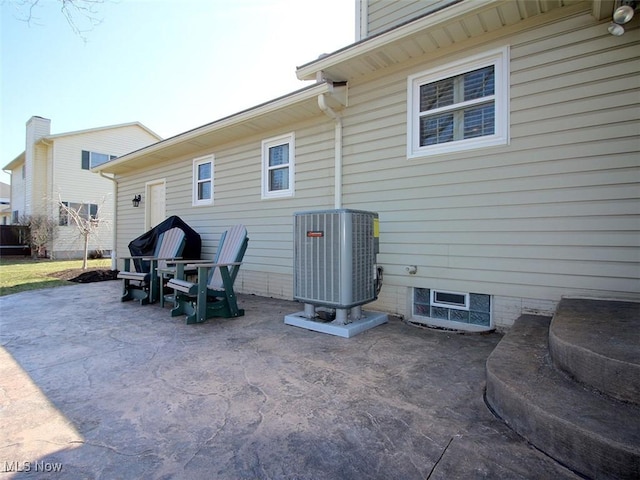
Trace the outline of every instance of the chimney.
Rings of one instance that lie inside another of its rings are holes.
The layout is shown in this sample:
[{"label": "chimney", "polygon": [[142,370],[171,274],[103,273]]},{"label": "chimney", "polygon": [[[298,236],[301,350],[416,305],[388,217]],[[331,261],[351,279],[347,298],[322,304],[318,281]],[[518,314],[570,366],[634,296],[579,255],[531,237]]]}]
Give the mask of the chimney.
[{"label": "chimney", "polygon": [[43,154],[42,147],[39,147],[35,144],[42,138],[50,135],[51,120],[43,117],[33,116],[26,122],[25,159],[25,214],[42,214],[46,212],[40,211],[43,207],[42,197],[45,192],[43,181],[46,177],[46,153]]},{"label": "chimney", "polygon": [[41,138],[50,135],[51,120],[49,119],[37,116],[33,116],[27,121],[26,126],[26,150],[28,149],[29,145],[35,143]]}]

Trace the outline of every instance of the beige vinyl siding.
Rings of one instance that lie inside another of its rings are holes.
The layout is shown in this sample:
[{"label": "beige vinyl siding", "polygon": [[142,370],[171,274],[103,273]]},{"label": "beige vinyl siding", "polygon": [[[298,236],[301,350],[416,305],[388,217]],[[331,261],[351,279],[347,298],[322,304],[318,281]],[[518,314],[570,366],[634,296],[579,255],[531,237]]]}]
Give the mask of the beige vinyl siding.
[{"label": "beige vinyl siding", "polygon": [[415,18],[433,12],[450,4],[456,3],[456,0],[362,0],[367,2],[367,17],[368,25],[367,36],[375,35]]},{"label": "beige vinyl siding", "polygon": [[[565,294],[638,299],[640,263],[639,244],[640,237],[639,104],[638,29],[630,31],[620,38],[607,34],[606,26],[584,13],[501,40],[488,37],[474,40],[481,48],[452,49],[378,76],[365,83],[350,84],[350,105],[345,116],[344,206],[379,211],[381,243],[380,263],[385,267],[385,281],[380,304],[409,314],[401,298],[410,294],[408,287],[436,288],[538,300],[551,305]],[[406,95],[408,75],[504,45],[511,45],[511,145],[408,160],[406,156]],[[406,275],[405,265],[418,265],[418,275]]]},{"label": "beige vinyl siding", "polygon": [[[111,250],[113,246],[113,236],[112,231],[114,220],[114,183],[98,174],[81,168],[82,150],[118,156],[158,141],[158,140],[141,127],[130,125],[110,129],[87,131],[74,135],[63,136],[55,138],[52,143],[52,174],[49,191],[49,196],[52,200],[50,207],[51,215],[57,219],[59,214],[56,202],[60,199],[68,202],[97,204],[100,210],[99,216],[104,222],[90,241],[89,250]],[[82,250],[82,241],[78,235],[78,230],[72,225],[59,227],[53,250],[59,258],[69,255],[76,255]]]},{"label": "beige vinyl siding", "polygon": [[[238,282],[238,291],[287,298],[292,297],[293,213],[297,211],[333,207],[333,177],[334,129],[332,121],[318,112],[317,120],[259,134],[241,141],[219,146],[214,151],[202,150],[187,156],[160,163],[156,167],[135,172],[119,178],[119,190],[118,257],[128,255],[127,243],[144,232],[144,208],[133,208],[130,199],[136,194],[143,193],[144,182],[166,179],[166,194],[167,216],[178,215],[201,235],[203,243],[202,258],[213,258],[221,233],[232,224],[241,223],[247,227],[250,241]],[[261,199],[261,142],[265,139],[294,131],[295,137],[295,196],[281,199]],[[193,158],[214,154],[214,205],[192,206]]]},{"label": "beige vinyl siding", "polygon": [[[623,37],[614,37],[586,11],[578,14],[574,7],[563,20],[561,10],[525,24],[502,29],[354,79],[349,82],[349,105],[343,112],[343,207],[379,212],[380,222],[380,254],[377,259],[385,271],[381,297],[370,307],[410,316],[412,287],[490,294],[495,324],[508,325],[523,312],[550,313],[561,296],[589,296],[640,299],[640,163],[638,50],[640,30],[631,28]],[[144,232],[144,208],[131,208],[131,197],[143,193],[146,181],[166,180],[167,215],[179,215],[202,235],[205,259],[214,255],[221,231],[234,223],[245,223],[251,239],[238,282],[239,292],[287,298],[292,297],[292,214],[297,211],[333,208],[334,146],[334,122],[321,114],[306,123],[291,125],[161,163],[119,177],[118,223],[118,254],[127,255],[127,243]],[[508,145],[426,157],[407,159],[407,77],[504,46],[510,46],[510,141]],[[296,158],[295,197],[261,200],[261,140],[295,132]],[[193,158],[214,154],[214,206],[191,206]],[[405,266],[417,265],[417,275],[408,275]]]}]

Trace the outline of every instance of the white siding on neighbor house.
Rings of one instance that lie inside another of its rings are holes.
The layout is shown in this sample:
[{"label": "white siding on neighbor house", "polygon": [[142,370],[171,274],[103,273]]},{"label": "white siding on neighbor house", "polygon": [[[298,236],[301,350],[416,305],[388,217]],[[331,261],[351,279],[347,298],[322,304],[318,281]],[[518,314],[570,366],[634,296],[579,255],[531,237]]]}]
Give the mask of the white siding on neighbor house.
[{"label": "white siding on neighbor house", "polygon": [[405,0],[401,1],[395,0],[361,0],[367,3],[366,10],[367,32],[367,36],[375,35],[418,17],[435,11],[457,2],[459,0]]},{"label": "white siding on neighbor house", "polygon": [[[242,222],[247,228],[250,240],[236,288],[241,292],[288,298],[292,296],[292,254],[293,242],[292,223],[294,211],[333,207],[333,179],[334,129],[333,122],[318,111],[318,121],[295,125],[295,172],[296,192],[293,198],[261,199],[261,140],[291,132],[292,128],[268,131],[237,143],[222,145],[213,150],[202,150],[188,156],[161,163],[152,168],[119,177],[118,230],[118,258],[129,255],[127,245],[131,240],[144,233],[144,205],[133,209],[131,200],[135,194],[143,194],[145,182],[165,179],[167,216],[178,215],[201,235],[203,243],[202,258],[213,258],[221,233],[230,226]],[[193,158],[214,154],[214,205],[192,206]]]},{"label": "white siding on neighbor house", "polygon": [[26,173],[24,181],[25,197],[25,209],[24,214],[28,215],[40,213],[46,204],[45,197],[46,199],[47,146],[36,143],[43,137],[49,135],[50,131],[50,120],[41,117],[33,116],[26,124],[25,159],[25,169]]},{"label": "white siding on neighbor house", "polygon": [[27,176],[30,183],[31,193],[29,200],[31,201],[30,206],[30,213],[35,214],[42,212],[46,208],[47,202],[47,177],[48,171],[49,149],[46,145],[38,144],[33,147],[33,157],[30,170],[27,164],[27,171],[31,170],[32,174]]},{"label": "white siding on neighbor house", "polygon": [[22,178],[22,169],[24,165],[24,162],[18,164],[18,166],[11,171],[11,206],[12,216],[14,211],[18,211],[19,220],[25,213],[26,203],[26,190],[25,179]]},{"label": "white siding on neighbor house", "polygon": [[[411,287],[435,288],[515,298],[550,305],[566,295],[637,298],[640,291],[639,124],[639,29],[629,31],[622,37],[609,36],[605,26],[586,13],[521,33],[506,40],[481,39],[387,72],[370,81],[350,85],[350,106],[344,116],[345,147],[344,206],[380,212],[381,253],[378,257],[386,272],[380,303],[408,315]],[[412,159],[406,159],[406,114],[407,76],[504,45],[511,46],[511,142],[508,146]],[[405,265],[418,265],[418,275],[407,275]]]},{"label": "white siding on neighbor house", "polygon": [[[52,141],[52,160],[50,164],[52,173],[49,183],[48,195],[52,200],[50,204],[50,211],[53,218],[58,218],[59,213],[57,203],[58,199],[67,202],[96,204],[99,208],[99,218],[104,220],[90,240],[89,250],[111,250],[113,242],[114,202],[114,183],[96,173],[82,169],[82,150],[118,156],[156,142],[156,138],[140,127],[133,125],[128,125],[103,130],[87,131],[78,134],[58,137]],[[76,227],[71,223],[67,226],[60,226],[53,250],[58,259],[67,256],[77,256],[83,247],[83,242]]]}]

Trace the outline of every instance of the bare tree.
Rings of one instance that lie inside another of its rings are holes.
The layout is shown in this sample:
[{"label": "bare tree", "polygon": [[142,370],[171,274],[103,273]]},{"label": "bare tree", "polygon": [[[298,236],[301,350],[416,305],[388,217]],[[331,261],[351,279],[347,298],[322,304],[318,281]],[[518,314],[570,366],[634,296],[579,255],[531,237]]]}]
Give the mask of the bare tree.
[{"label": "bare tree", "polygon": [[[63,223],[71,223],[76,226],[83,244],[83,261],[82,270],[86,270],[89,253],[89,247],[90,239],[96,235],[100,226],[106,224],[106,219],[101,217],[100,212],[105,202],[104,197],[100,204],[90,204],[86,203],[78,204],[74,204],[67,202],[63,202],[60,197],[57,202]],[[92,212],[92,205],[96,207]]]},{"label": "bare tree", "polygon": [[[98,8],[109,0],[54,0],[73,32],[85,41],[84,33],[91,30],[102,22]],[[37,8],[43,5],[43,0],[2,0],[2,3],[7,3],[13,6],[16,13],[16,18],[29,24],[38,24],[40,20],[37,15]]]}]

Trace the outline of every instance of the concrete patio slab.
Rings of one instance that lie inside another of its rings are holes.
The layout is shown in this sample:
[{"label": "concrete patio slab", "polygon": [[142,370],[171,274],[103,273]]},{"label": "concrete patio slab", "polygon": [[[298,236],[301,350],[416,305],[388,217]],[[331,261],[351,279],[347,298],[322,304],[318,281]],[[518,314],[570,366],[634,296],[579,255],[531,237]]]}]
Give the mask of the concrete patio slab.
[{"label": "concrete patio slab", "polygon": [[247,313],[241,318],[212,320],[200,325],[187,325],[159,307],[119,302],[119,282],[103,282],[21,293],[0,298],[0,478],[111,479],[115,478],[316,479],[450,479],[454,478],[573,479],[577,477],[526,443],[490,413],[483,400],[485,361],[501,337],[497,334],[461,334],[417,328],[396,319],[348,339],[284,325],[283,316],[297,309],[294,302],[243,295],[238,300]]}]

